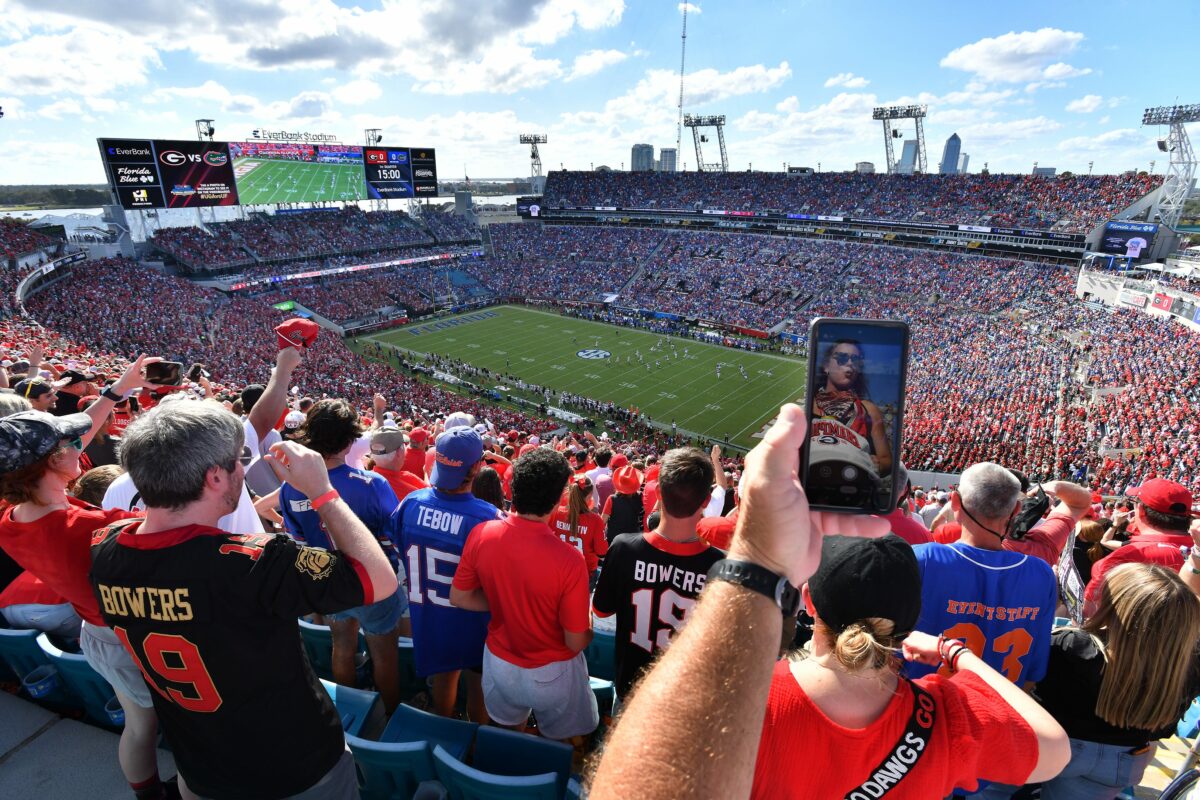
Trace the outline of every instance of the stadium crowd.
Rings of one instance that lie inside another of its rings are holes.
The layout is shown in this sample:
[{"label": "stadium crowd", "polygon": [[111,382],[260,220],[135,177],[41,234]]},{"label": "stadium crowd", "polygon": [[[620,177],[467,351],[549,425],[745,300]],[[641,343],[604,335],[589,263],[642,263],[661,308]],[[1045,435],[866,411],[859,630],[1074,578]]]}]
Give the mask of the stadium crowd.
[{"label": "stadium crowd", "polygon": [[37,231],[22,221],[6,217],[0,217],[0,252],[6,261],[10,258],[15,258],[55,244],[53,240]]},{"label": "stadium crowd", "polygon": [[1161,184],[1163,177],[1141,174],[1091,176],[969,175],[891,175],[842,172],[799,175],[753,172],[590,172],[553,171],[548,178],[542,204],[546,207],[696,209],[854,216],[879,219],[911,220],[1085,233]]}]

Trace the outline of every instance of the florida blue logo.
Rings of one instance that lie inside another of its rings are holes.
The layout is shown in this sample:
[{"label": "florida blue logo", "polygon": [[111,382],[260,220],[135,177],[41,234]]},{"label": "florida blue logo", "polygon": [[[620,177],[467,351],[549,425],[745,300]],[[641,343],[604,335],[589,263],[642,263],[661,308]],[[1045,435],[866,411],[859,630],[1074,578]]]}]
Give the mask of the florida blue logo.
[{"label": "florida blue logo", "polygon": [[577,356],[584,359],[603,359],[608,358],[612,355],[609,351],[601,349],[585,349],[577,352]]}]

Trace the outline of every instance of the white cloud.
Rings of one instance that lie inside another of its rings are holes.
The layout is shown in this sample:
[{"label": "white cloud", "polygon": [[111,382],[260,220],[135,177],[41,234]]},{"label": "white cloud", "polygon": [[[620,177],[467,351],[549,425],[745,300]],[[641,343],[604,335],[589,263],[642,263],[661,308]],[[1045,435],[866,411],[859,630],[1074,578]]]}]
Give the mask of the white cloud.
[{"label": "white cloud", "polygon": [[854,75],[852,72],[843,72],[835,75],[827,79],[823,84],[827,88],[840,86],[847,88],[861,88],[866,86],[871,82],[863,77]]},{"label": "white cloud", "polygon": [[1028,139],[1058,130],[1062,127],[1060,123],[1044,116],[1011,120],[983,122],[961,126],[958,131],[964,143],[970,141],[974,147],[976,142],[990,145],[994,147],[1016,141]]},{"label": "white cloud", "polygon": [[1103,98],[1099,95],[1089,94],[1071,101],[1065,106],[1065,110],[1069,112],[1080,113],[1090,113],[1096,111],[1103,102]]},{"label": "white cloud", "polygon": [[1123,128],[1110,131],[1094,136],[1084,136],[1068,138],[1060,142],[1058,146],[1059,151],[1084,154],[1100,151],[1120,150],[1129,151],[1143,151],[1149,154],[1151,139],[1143,131],[1131,128]]},{"label": "white cloud", "polygon": [[23,95],[60,95],[102,96],[124,87],[145,84],[150,69],[162,66],[157,51],[143,40],[120,32],[104,31],[89,27],[77,27],[64,33],[32,35],[0,48],[0,92]]},{"label": "white cloud", "polygon": [[369,79],[362,78],[339,85],[332,90],[332,96],[339,102],[350,105],[361,105],[376,99],[382,96],[382,89],[377,83]]},{"label": "white cloud", "polygon": [[576,56],[572,70],[565,80],[570,81],[595,74],[610,66],[620,63],[628,58],[628,54],[621,51],[609,49],[611,50],[591,50]]},{"label": "white cloud", "polygon": [[940,61],[941,66],[968,72],[985,81],[1005,83],[1017,83],[1044,79],[1058,80],[1090,73],[1090,69],[1080,70],[1059,60],[1075,50],[1085,37],[1082,33],[1050,28],[1043,28],[1036,31],[1012,32],[996,37],[988,37],[953,50]]},{"label": "white cloud", "polygon": [[64,98],[41,107],[36,111],[36,115],[43,118],[54,120],[62,120],[64,116],[79,118],[85,117],[84,111],[80,103],[72,98]]},{"label": "white cloud", "polygon": [[689,2],[682,2],[677,5],[677,9],[681,14],[686,8],[687,14],[701,14],[703,9],[699,6]]}]

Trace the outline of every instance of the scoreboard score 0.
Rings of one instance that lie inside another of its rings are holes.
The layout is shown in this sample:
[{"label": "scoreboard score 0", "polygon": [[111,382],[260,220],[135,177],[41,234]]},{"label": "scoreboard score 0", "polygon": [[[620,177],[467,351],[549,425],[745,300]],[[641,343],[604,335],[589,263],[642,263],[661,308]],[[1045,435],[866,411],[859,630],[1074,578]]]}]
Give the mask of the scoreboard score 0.
[{"label": "scoreboard score 0", "polygon": [[434,196],[438,194],[435,153],[434,149],[424,148],[366,147],[363,152],[363,160],[369,197],[373,199],[395,199]]}]

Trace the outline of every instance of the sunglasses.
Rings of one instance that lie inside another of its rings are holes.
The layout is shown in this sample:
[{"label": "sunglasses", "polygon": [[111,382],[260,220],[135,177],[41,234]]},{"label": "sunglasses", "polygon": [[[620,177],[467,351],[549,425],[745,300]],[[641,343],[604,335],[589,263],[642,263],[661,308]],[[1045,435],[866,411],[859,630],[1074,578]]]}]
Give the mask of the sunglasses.
[{"label": "sunglasses", "polygon": [[67,440],[65,444],[61,445],[60,449],[72,448],[79,451],[83,451],[83,446],[81,437],[74,437],[74,438]]},{"label": "sunglasses", "polygon": [[864,362],[864,357],[861,355],[855,355],[842,352],[831,354],[837,365],[844,366],[851,364],[857,366],[861,366]]}]

